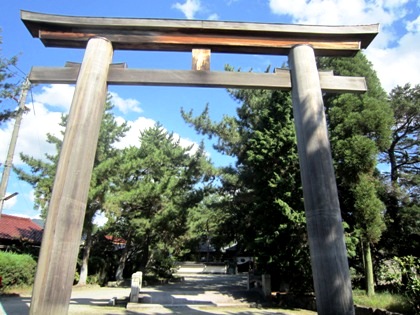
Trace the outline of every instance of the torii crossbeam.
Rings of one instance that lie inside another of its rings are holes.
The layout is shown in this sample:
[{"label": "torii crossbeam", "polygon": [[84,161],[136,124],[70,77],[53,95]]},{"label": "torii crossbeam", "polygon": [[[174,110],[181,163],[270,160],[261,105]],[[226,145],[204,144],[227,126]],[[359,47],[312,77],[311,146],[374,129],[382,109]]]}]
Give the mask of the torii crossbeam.
[{"label": "torii crossbeam", "polygon": [[[29,78],[34,83],[77,83],[71,107],[49,208],[40,254],[30,310],[30,314],[66,314],[68,309],[93,163],[106,96],[107,84],[187,86],[250,88],[292,89],[293,107],[304,196],[304,200],[318,315],[354,314],[351,286],[340,210],[321,91],[336,92],[365,92],[367,87],[363,78],[336,77],[329,73],[318,73],[314,54],[321,56],[353,56],[361,49],[366,48],[378,33],[378,25],[354,26],[318,26],[207,21],[81,17],[52,15],[21,11],[21,17],[33,37],[40,38],[46,47],[87,48],[82,64],[59,68],[34,67]],[[129,69],[111,66],[113,50],[193,51],[193,71],[182,71]],[[273,74],[211,72],[209,56],[211,52],[258,54],[289,55],[290,71],[277,71]]]}]

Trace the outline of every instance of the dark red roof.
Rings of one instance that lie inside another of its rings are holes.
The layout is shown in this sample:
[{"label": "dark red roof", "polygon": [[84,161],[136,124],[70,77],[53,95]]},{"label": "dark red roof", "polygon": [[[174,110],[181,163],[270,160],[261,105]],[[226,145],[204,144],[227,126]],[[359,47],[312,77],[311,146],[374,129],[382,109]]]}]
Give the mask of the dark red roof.
[{"label": "dark red roof", "polygon": [[124,245],[126,244],[126,240],[122,238],[111,236],[113,235],[105,235],[105,239],[109,240],[110,241],[115,245]]},{"label": "dark red roof", "polygon": [[25,218],[11,215],[1,214],[0,221],[0,239],[26,241],[38,244],[42,243],[41,242],[43,229],[40,226],[33,222],[29,218]]}]

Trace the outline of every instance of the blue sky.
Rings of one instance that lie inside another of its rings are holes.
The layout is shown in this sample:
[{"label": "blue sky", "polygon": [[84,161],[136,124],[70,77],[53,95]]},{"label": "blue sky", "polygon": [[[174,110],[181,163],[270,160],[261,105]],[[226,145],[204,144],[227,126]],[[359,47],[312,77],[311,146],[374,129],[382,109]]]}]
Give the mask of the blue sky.
[{"label": "blue sky", "polygon": [[[22,78],[29,73],[32,66],[63,66],[66,61],[82,62],[83,50],[75,49],[45,48],[39,40],[32,38],[20,19],[20,9],[44,13],[83,16],[189,19],[275,23],[289,23],[331,25],[349,25],[381,23],[381,32],[365,52],[377,72],[384,88],[389,92],[394,86],[408,83],[419,84],[420,62],[419,54],[420,46],[420,1],[416,0],[255,0],[173,0],[150,1],[130,0],[115,1],[107,0],[72,1],[21,0],[4,0],[0,8],[0,22],[2,40],[1,53],[4,57],[19,55],[18,69],[14,69]],[[169,131],[175,133],[185,145],[197,143],[203,139],[184,123],[180,115],[180,108],[191,109],[197,114],[202,111],[206,103],[210,103],[210,116],[217,121],[224,115],[234,115],[236,105],[224,89],[141,87],[112,87],[108,89],[112,93],[117,118],[130,123],[131,129],[119,147],[137,144],[140,130],[159,122]],[[14,159],[14,165],[23,166],[19,158],[20,151],[42,159],[46,153],[54,153],[54,148],[45,143],[45,133],[60,134],[58,124],[61,113],[68,112],[74,87],[67,85],[40,85],[32,88],[27,100],[27,106],[32,110],[24,116]],[[127,52],[115,51],[113,62],[126,62],[129,68],[164,69],[180,69],[189,70],[191,66],[191,53],[150,52]],[[279,67],[287,60],[282,56],[211,54],[211,70],[223,70],[225,63],[245,70],[264,71],[268,66]],[[31,186],[21,181],[12,172],[6,194],[19,192],[18,196],[6,201],[3,213],[37,217],[40,211],[33,209],[33,194]],[[4,163],[13,125],[13,121],[0,126],[0,164]],[[211,144],[207,141],[206,145],[210,158],[220,166],[232,163],[231,159],[219,155],[211,149]]]}]

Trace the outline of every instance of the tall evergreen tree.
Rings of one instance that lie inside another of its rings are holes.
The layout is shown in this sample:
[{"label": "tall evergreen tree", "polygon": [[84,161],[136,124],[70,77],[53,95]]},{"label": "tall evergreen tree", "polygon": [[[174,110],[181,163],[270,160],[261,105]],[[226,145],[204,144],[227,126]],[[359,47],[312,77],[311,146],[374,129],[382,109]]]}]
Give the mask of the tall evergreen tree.
[{"label": "tall evergreen tree", "polygon": [[361,76],[366,78],[368,89],[367,93],[360,95],[351,94],[327,95],[324,98],[331,143],[333,158],[335,165],[342,215],[344,219],[352,229],[361,229],[360,239],[363,250],[365,265],[366,290],[369,295],[374,294],[372,261],[371,260],[371,247],[378,242],[385,227],[383,220],[383,214],[385,207],[379,199],[376,175],[377,157],[379,153],[388,146],[390,138],[390,127],[392,123],[392,115],[385,92],[382,88],[371,64],[362,53],[358,53],[354,58],[318,58],[319,69],[332,70],[338,75]]},{"label": "tall evergreen tree", "polygon": [[278,277],[291,284],[296,284],[296,290],[305,287],[304,280],[310,287],[312,283],[309,260],[309,252],[307,246],[304,213],[299,168],[290,94],[278,91],[258,90],[230,90],[229,92],[240,104],[237,110],[237,117],[225,116],[221,122],[211,122],[208,106],[198,117],[193,117],[192,112],[183,112],[183,118],[199,132],[210,137],[218,137],[214,148],[220,152],[238,158],[235,167],[228,167],[221,170],[222,191],[227,201],[222,205],[228,213],[226,221],[220,227],[227,238],[226,242],[235,240],[243,250],[253,254],[259,258],[258,264],[259,268],[272,273],[273,280]]}]

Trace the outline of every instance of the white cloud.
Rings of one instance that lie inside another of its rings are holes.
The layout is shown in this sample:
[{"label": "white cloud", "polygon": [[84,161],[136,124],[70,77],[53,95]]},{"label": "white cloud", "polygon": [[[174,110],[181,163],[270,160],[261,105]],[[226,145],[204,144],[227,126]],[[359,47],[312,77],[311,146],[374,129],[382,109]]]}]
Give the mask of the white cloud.
[{"label": "white cloud", "polygon": [[[65,129],[59,125],[62,115],[68,113],[74,93],[74,87],[69,85],[49,85],[47,86],[42,86],[39,92],[33,94],[34,103],[25,105],[31,110],[23,116],[13,160],[14,166],[21,166],[22,162],[18,154],[22,152],[38,159],[44,159],[46,154],[56,154],[55,146],[46,142],[48,133],[58,137],[62,137],[61,133]],[[121,112],[126,113],[130,111],[141,112],[138,101],[133,99],[123,99],[117,93],[111,92],[113,97],[112,102]],[[6,156],[14,124],[14,120],[9,120],[0,130],[0,139],[8,139],[0,144],[0,160],[3,164]]]},{"label": "white cloud", "polygon": [[393,88],[398,85],[402,86],[406,83],[411,83],[412,85],[420,83],[420,78],[419,74],[420,70],[420,59],[418,55],[418,44],[420,41],[420,32],[408,33],[401,38],[398,42],[398,45],[392,48],[384,48],[386,49],[374,48],[369,49],[365,52],[370,61],[371,60],[375,70],[376,70],[378,75],[385,90],[389,92]]},{"label": "white cloud", "polygon": [[[22,152],[31,156],[42,159],[45,158],[45,153],[54,153],[56,148],[52,145],[46,142],[46,134],[48,133],[59,136],[62,129],[59,125],[61,118],[61,112],[51,112],[42,103],[34,103],[26,106],[31,109],[31,110],[23,116],[18,136],[13,162],[14,166],[21,166],[22,162],[18,154]],[[9,140],[1,143],[0,146],[0,158],[6,157],[6,156],[14,124],[14,121],[9,121],[4,129],[0,129],[0,138]],[[32,110],[32,104],[34,109]]]},{"label": "white cloud", "polygon": [[175,141],[179,141],[180,146],[184,148],[188,148],[191,147],[191,149],[189,151],[190,154],[193,154],[197,152],[199,148],[199,144],[198,143],[186,138],[181,138],[179,134],[175,133],[173,135]]},{"label": "white cloud", "polygon": [[[19,167],[23,165],[18,153],[22,152],[38,159],[45,159],[45,154],[55,154],[56,150],[55,146],[46,142],[48,133],[61,138],[64,128],[59,125],[63,113],[67,113],[72,99],[74,88],[68,85],[51,85],[41,88],[41,92],[34,94],[35,103],[26,105],[31,110],[23,116],[13,161],[14,165]],[[126,121],[130,129],[119,143],[115,143],[115,147],[120,149],[130,146],[138,146],[140,133],[146,129],[154,126],[157,121],[144,117],[140,117],[133,121]],[[130,111],[141,112],[138,101],[134,99],[123,99],[116,92],[111,92],[113,104],[124,114]],[[0,142],[0,163],[4,163],[4,159],[7,155],[7,151],[13,128],[14,122],[11,120],[0,129],[0,138],[9,140]],[[181,144],[187,146],[195,143],[189,140],[181,138]],[[121,124],[127,120],[122,117],[116,117],[117,122]],[[55,107],[52,108],[47,106],[47,104]]]},{"label": "white cloud", "polygon": [[140,105],[140,101],[131,98],[125,99],[121,98],[117,93],[113,92],[109,92],[109,93],[112,97],[111,101],[115,106],[117,108],[124,114],[126,114],[130,112],[135,112],[140,113],[143,111],[142,110],[139,105]]},{"label": "white cloud", "polygon": [[42,92],[40,93],[34,93],[33,97],[35,102],[41,103],[47,105],[58,107],[63,110],[68,111],[71,105],[75,87],[70,85],[64,84],[54,84],[52,85],[44,86],[41,88]]},{"label": "white cloud", "polygon": [[[269,7],[274,14],[292,17],[292,23],[323,25],[339,25],[380,24],[381,28],[380,32],[368,49],[366,50],[366,54],[376,70],[384,88],[388,91],[398,84],[402,85],[409,81],[413,84],[419,83],[418,75],[419,63],[416,51],[418,51],[420,18],[417,14],[414,20],[409,20],[413,10],[418,10],[419,4],[417,0],[316,0],[309,1],[303,0],[286,1],[282,0],[269,0]],[[401,34],[401,29],[405,30]]]},{"label": "white cloud", "polygon": [[414,32],[418,33],[420,30],[420,15],[419,15],[416,20],[410,21],[407,24],[406,28],[408,32]]},{"label": "white cloud", "polygon": [[[145,130],[154,126],[156,122],[155,120],[143,117],[140,117],[133,121],[126,121],[130,129],[126,134],[124,138],[119,142],[113,145],[114,147],[120,149],[125,148],[131,146],[139,146],[140,142],[139,141],[140,132]],[[115,118],[119,124],[126,122],[124,118],[120,117]]]},{"label": "white cloud", "polygon": [[[156,121],[152,119],[143,117],[140,117],[134,121],[127,121],[127,123],[130,128],[125,137],[121,141],[114,144],[114,147],[120,149],[126,148],[130,146],[140,147],[140,136],[143,131],[147,129],[155,126]],[[199,144],[191,140],[186,138],[182,138],[179,134],[173,133],[174,140],[177,141],[179,140],[180,145],[185,148],[192,146],[190,152],[193,154],[199,149]],[[122,117],[117,117],[116,119],[119,124],[125,123],[125,119]],[[167,131],[164,127],[163,130]]]},{"label": "white cloud", "polygon": [[180,10],[185,16],[188,19],[194,19],[195,14],[201,10],[201,4],[200,0],[187,0],[182,4],[177,2],[177,3],[173,5],[173,8]]},{"label": "white cloud", "polygon": [[208,18],[208,20],[219,20],[219,15],[216,13],[211,14]]},{"label": "white cloud", "polygon": [[311,1],[301,0],[295,0],[292,5],[290,1],[278,0],[269,0],[269,6],[273,13],[280,15],[287,15],[292,17],[294,23],[322,25],[346,25],[369,24],[380,23],[384,25],[390,25],[400,15],[397,10],[391,10],[383,5],[383,1],[377,0],[370,1],[368,0],[315,0]]}]

